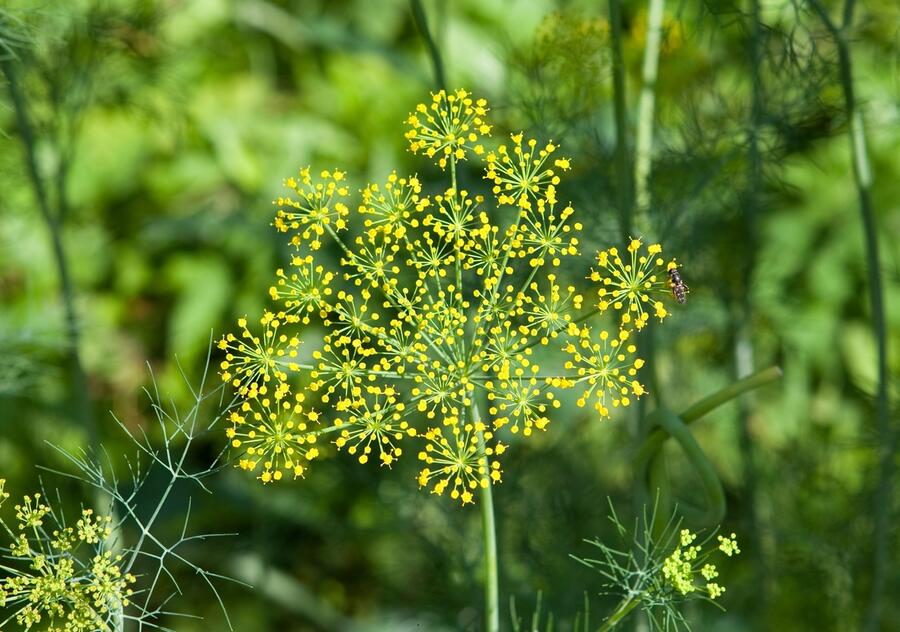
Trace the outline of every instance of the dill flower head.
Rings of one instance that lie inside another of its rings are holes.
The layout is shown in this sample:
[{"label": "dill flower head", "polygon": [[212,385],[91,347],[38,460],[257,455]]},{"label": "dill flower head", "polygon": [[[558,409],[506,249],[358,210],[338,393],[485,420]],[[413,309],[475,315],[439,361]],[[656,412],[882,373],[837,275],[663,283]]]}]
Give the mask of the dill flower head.
[{"label": "dill flower head", "polygon": [[[6,576],[0,579],[0,605],[14,610],[13,617],[22,630],[37,628],[69,632],[88,632],[110,629],[112,610],[128,606],[135,577],[121,570],[122,558],[104,549],[111,530],[112,517],[95,515],[91,509],[84,509],[78,521],[71,527],[58,520],[50,507],[43,502],[40,494],[23,497],[22,503],[15,506],[16,523],[15,528],[3,524],[12,541],[8,547],[11,561],[4,566]],[[3,482],[0,478],[0,505],[9,496],[3,490]]]},{"label": "dill flower head", "polygon": [[[241,401],[232,412],[228,436],[240,467],[253,472],[264,483],[299,477],[326,446],[351,454],[358,462],[390,467],[410,452],[419,456],[419,485],[468,505],[479,490],[501,479],[500,455],[507,449],[501,435],[531,436],[548,428],[566,390],[576,389],[580,407],[590,402],[602,418],[644,394],[631,329],[644,327],[651,309],[661,319],[667,314],[656,293],[668,287],[659,244],[642,253],[640,239],[629,243],[626,263],[614,247],[597,255],[601,268],[590,277],[601,284],[599,311],[612,307],[621,312],[621,330],[614,335],[581,324],[582,294],[557,276],[566,258],[578,255],[580,225],[571,206],[559,202],[556,188],[570,164],[555,144],[512,134],[512,143],[486,153],[481,143],[490,130],[487,101],[460,90],[436,93],[407,118],[409,149],[433,159],[449,173],[449,182],[429,193],[418,176],[391,172],[384,182],[367,184],[351,206],[344,172],[300,170],[300,178],[286,181],[294,195],[276,200],[275,229],[288,234],[293,252],[289,267],[279,269],[268,295],[276,305],[253,327],[241,318],[238,333],[221,339],[221,377],[235,388]],[[457,172],[462,159],[480,160],[493,195],[479,195]],[[306,363],[299,361],[299,327],[312,324],[325,331]],[[562,367],[543,369],[541,347],[551,347],[568,355]],[[323,254],[326,240],[335,248]]]},{"label": "dill flower head", "polygon": [[643,329],[650,317],[650,311],[661,321],[669,314],[659,297],[670,295],[667,270],[674,265],[674,259],[668,263],[662,257],[662,245],[653,243],[643,252],[643,242],[639,239],[631,239],[623,259],[617,248],[613,247],[599,252],[596,259],[599,269],[592,272],[589,279],[599,283],[597,308],[602,313],[611,308],[620,313],[621,327]]},{"label": "dill flower head", "polygon": [[[294,251],[290,271],[279,270],[269,295],[277,305],[261,319],[262,334],[251,333],[245,320],[239,321],[240,335],[226,335],[219,346],[226,354],[221,373],[244,400],[233,413],[229,436],[240,467],[257,472],[263,483],[301,475],[322,444],[350,454],[359,462],[390,467],[410,452],[420,460],[419,485],[465,504],[472,502],[478,490],[501,479],[502,433],[530,436],[549,427],[553,410],[560,408],[560,392],[575,382],[540,368],[539,347],[561,347],[584,300],[574,287],[562,283],[555,271],[567,257],[577,256],[580,226],[572,207],[558,202],[555,187],[569,161],[552,158],[557,146],[515,136],[516,147],[484,158],[480,139],[489,133],[487,102],[460,91],[437,93],[407,118],[411,150],[427,154],[450,172],[449,185],[427,193],[418,177],[391,172],[384,182],[366,184],[354,209],[338,212],[333,199],[344,194],[332,171],[315,178],[304,168],[301,189],[308,194],[294,211],[279,210],[275,228],[288,234]],[[467,157],[482,160],[495,194],[489,199],[460,184],[457,163]],[[297,361],[297,330],[304,324],[316,324],[325,330],[307,365]],[[315,424],[296,420],[309,414],[293,393],[303,383],[307,402],[316,406]],[[320,248],[327,237],[339,252],[338,266]],[[620,392],[612,405],[627,403]],[[513,211],[497,208],[512,203]]]},{"label": "dill flower head", "polygon": [[[651,621],[656,622],[660,629],[673,630],[687,629],[681,605],[688,600],[712,601],[722,595],[726,589],[718,582],[719,572],[712,558],[723,551],[715,546],[711,536],[699,542],[697,534],[681,527],[681,522],[675,515],[669,518],[659,515],[655,505],[647,508],[631,530],[624,526],[614,511],[610,517],[617,529],[622,547],[611,546],[597,539],[589,542],[602,553],[579,561],[589,567],[597,569],[606,580],[605,588],[643,610]],[[719,537],[719,543],[734,540],[730,539]],[[662,522],[666,525],[659,531],[655,528]]]},{"label": "dill flower head", "polygon": [[410,150],[414,153],[423,152],[428,158],[435,158],[438,165],[444,170],[450,164],[464,159],[469,151],[479,156],[485,151],[479,141],[481,137],[490,135],[491,126],[486,123],[484,118],[489,109],[485,99],[473,99],[467,91],[460,89],[448,93],[443,90],[432,94],[431,104],[418,104],[414,112],[410,114],[406,121],[410,128],[406,133],[406,137],[410,142]]}]

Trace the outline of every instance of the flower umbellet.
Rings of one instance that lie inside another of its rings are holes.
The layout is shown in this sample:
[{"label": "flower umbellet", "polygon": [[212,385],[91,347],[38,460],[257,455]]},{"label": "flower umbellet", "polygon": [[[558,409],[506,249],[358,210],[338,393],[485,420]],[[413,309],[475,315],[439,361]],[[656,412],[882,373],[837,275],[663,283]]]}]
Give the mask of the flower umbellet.
[{"label": "flower umbellet", "polygon": [[322,237],[328,228],[342,230],[345,226],[345,219],[350,211],[344,200],[350,192],[344,181],[346,173],[337,170],[331,171],[321,171],[319,179],[314,179],[309,168],[300,169],[299,178],[288,178],[284,184],[295,192],[294,196],[278,198],[275,203],[278,207],[274,225],[279,232],[293,231],[292,242],[298,245],[303,242],[316,251],[320,246]]},{"label": "flower umbellet", "polygon": [[410,128],[406,133],[406,137],[410,142],[410,149],[415,153],[421,151],[430,158],[435,158],[441,169],[446,168],[450,162],[464,159],[469,151],[477,155],[485,153],[481,138],[490,134],[491,128],[484,120],[489,108],[485,99],[474,99],[467,91],[459,89],[449,93],[443,90],[433,94],[431,104],[419,104],[414,112],[410,114],[406,121]]},{"label": "flower umbellet", "polygon": [[609,407],[629,406],[632,397],[638,398],[647,391],[637,379],[637,372],[644,364],[642,359],[634,357],[637,346],[630,342],[630,331],[622,329],[615,335],[611,335],[604,329],[598,335],[599,341],[593,340],[590,328],[583,326],[571,325],[569,329],[575,340],[566,344],[566,350],[572,357],[565,364],[567,369],[575,370],[579,384],[583,389],[577,403],[583,407],[590,399],[601,417],[610,417]]},{"label": "flower umbellet", "polygon": [[[7,548],[9,561],[4,564],[5,577],[0,580],[0,607],[12,608],[13,613],[1,626],[14,619],[21,629],[29,630],[35,627],[63,632],[89,632],[112,629],[110,622],[116,610],[128,606],[133,592],[130,586],[137,580],[133,575],[122,571],[123,559],[105,548],[111,532],[112,517],[96,515],[91,509],[83,509],[80,517],[72,527],[59,520],[49,505],[44,503],[40,493],[25,497],[15,507],[16,526],[0,522],[12,540]],[[0,478],[0,506],[10,496],[4,490],[5,481]]]},{"label": "flower umbellet", "polygon": [[597,308],[602,313],[611,308],[620,313],[621,327],[643,329],[650,317],[650,310],[661,322],[669,313],[660,297],[670,295],[667,270],[675,264],[674,259],[667,263],[662,256],[662,245],[653,243],[647,247],[646,253],[642,252],[643,242],[639,239],[631,239],[626,249],[627,254],[623,258],[615,247],[599,252],[596,259],[600,269],[593,271],[590,277],[592,281],[599,282]]},{"label": "flower umbellet", "polygon": [[[697,535],[687,529],[681,529],[679,536],[678,545],[663,562],[661,569],[662,576],[668,588],[683,596],[698,591],[705,592],[709,599],[715,599],[725,593],[725,588],[714,581],[718,576],[718,571],[715,565],[707,561],[714,551],[710,550],[704,551],[703,546],[695,543]],[[729,557],[740,552],[737,546],[736,537],[733,532],[729,538],[718,536],[719,545],[718,550]]]},{"label": "flower umbellet", "polygon": [[564,171],[570,168],[570,160],[563,158],[556,159],[549,165],[552,155],[559,148],[551,142],[539,148],[537,139],[529,139],[523,143],[523,133],[511,135],[512,144],[511,149],[502,144],[496,152],[490,152],[487,156],[488,167],[486,178],[494,183],[493,192],[497,195],[499,204],[517,205],[528,210],[533,202],[545,199],[551,204],[555,203],[555,186],[561,181],[554,168]]},{"label": "flower umbellet", "polygon": [[[365,185],[356,204],[350,205],[343,171],[323,171],[315,178],[308,167],[286,183],[295,196],[277,199],[276,229],[286,233],[294,250],[289,269],[279,269],[269,294],[275,304],[254,327],[241,318],[238,335],[227,334],[218,345],[226,354],[221,377],[234,386],[242,400],[228,433],[239,467],[253,472],[264,483],[302,476],[325,444],[352,455],[360,462],[390,466],[407,454],[417,455],[421,465],[419,485],[467,504],[478,490],[502,479],[499,457],[507,448],[505,436],[529,436],[548,428],[566,390],[583,387],[580,405],[590,400],[603,415],[645,393],[636,376],[640,366],[628,329],[593,341],[590,327],[575,322],[585,300],[574,286],[562,283],[556,272],[565,259],[578,256],[581,225],[572,206],[559,203],[556,186],[571,163],[557,154],[558,146],[513,134],[511,145],[486,151],[488,103],[460,90],[435,93],[428,104],[420,104],[407,119],[409,150],[433,159],[449,176],[449,185],[429,194],[418,177],[391,172],[384,182]],[[461,160],[481,161],[494,195],[485,197],[460,185],[457,170]],[[299,328],[312,322],[325,329],[319,344],[299,360]],[[563,368],[541,370],[541,346],[569,352],[570,360]],[[326,238],[336,245],[338,265],[322,251]],[[300,374],[307,376],[303,395],[293,395]]]}]

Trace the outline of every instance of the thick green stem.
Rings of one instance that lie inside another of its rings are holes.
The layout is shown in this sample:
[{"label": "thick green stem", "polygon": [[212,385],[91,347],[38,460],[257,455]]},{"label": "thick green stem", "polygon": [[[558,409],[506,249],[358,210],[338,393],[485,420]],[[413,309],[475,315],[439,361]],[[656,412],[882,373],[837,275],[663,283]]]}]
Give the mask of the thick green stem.
[{"label": "thick green stem", "polygon": [[426,14],[421,0],[410,0],[410,5],[416,25],[428,49],[433,68],[435,81],[437,85],[437,89],[446,89],[443,63],[440,51],[434,39],[428,26]]},{"label": "thick green stem", "polygon": [[[752,333],[753,303],[752,285],[758,247],[758,220],[764,186],[762,155],[760,147],[760,133],[764,116],[762,64],[764,43],[761,0],[751,0],[749,35],[747,43],[747,66],[751,84],[751,97],[747,144],[747,185],[742,212],[744,239],[740,283],[733,317],[734,373],[736,378],[751,374],[754,369],[754,351]],[[754,444],[749,427],[753,398],[747,397],[737,401],[738,438],[743,472],[743,494],[746,501],[745,528],[747,532],[757,534],[760,546],[753,547],[752,553],[758,606],[753,613],[758,622],[765,622],[768,605],[768,577],[766,555],[766,531],[761,523],[758,507],[760,500],[757,490],[757,469]]]},{"label": "thick green stem", "polygon": [[832,36],[838,52],[839,72],[849,124],[848,135],[866,248],[868,284],[873,331],[877,347],[876,426],[879,447],[881,451],[878,480],[874,497],[874,520],[871,594],[865,621],[865,630],[872,632],[880,629],[889,559],[892,481],[898,434],[891,426],[888,391],[887,335],[875,212],[871,197],[873,179],[867,150],[864,123],[855,94],[851,54],[847,33],[852,27],[855,0],[846,0],[843,11],[843,23],[840,27],[833,21],[824,5],[818,0],[810,0],[810,4]]},{"label": "thick green stem", "polygon": [[66,206],[65,197],[65,170],[59,171],[57,184],[60,197],[58,201],[60,209],[57,213],[53,211],[37,161],[37,140],[31,122],[26,98],[20,86],[13,60],[0,58],[0,69],[5,76],[25,154],[25,161],[39,211],[48,231],[58,275],[65,316],[65,328],[68,346],[67,360],[69,368],[74,409],[87,435],[88,445],[95,449],[98,444],[98,434],[88,387],[88,379],[80,358],[80,341],[74,289],[67,262],[61,234],[61,217]]},{"label": "thick green stem", "polygon": [[640,602],[636,595],[628,595],[618,604],[612,615],[606,619],[596,632],[607,632],[617,626],[633,609],[639,605]]},{"label": "thick green stem", "polygon": [[609,0],[610,39],[612,56],[614,117],[616,141],[615,153],[618,183],[617,187],[621,229],[624,240],[628,239],[632,232],[633,194],[632,173],[629,164],[629,157],[627,141],[627,122],[625,73],[622,40],[621,0]]},{"label": "thick green stem", "polygon": [[655,94],[657,81],[664,10],[664,0],[649,0],[645,46],[642,70],[642,83],[638,106],[638,116],[635,141],[635,227],[638,232],[645,235],[650,231],[648,212],[651,202],[650,189],[650,179],[655,111]]},{"label": "thick green stem", "polygon": [[[485,632],[499,632],[499,596],[498,565],[496,531],[492,492],[489,474],[489,465],[487,456],[483,456],[481,463],[483,474],[487,481],[487,485],[483,487],[480,501],[482,521],[482,531],[484,554],[485,622]],[[473,402],[471,409],[473,423],[479,427],[481,421],[480,414],[477,404]],[[483,452],[485,448],[484,430],[478,429],[478,436],[479,450]]]}]

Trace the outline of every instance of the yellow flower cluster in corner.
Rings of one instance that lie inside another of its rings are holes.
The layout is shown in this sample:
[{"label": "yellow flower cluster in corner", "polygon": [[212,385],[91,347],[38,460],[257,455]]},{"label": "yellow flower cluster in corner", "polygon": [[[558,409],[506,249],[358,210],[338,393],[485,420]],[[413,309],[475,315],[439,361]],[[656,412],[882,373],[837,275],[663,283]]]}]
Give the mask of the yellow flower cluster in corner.
[{"label": "yellow flower cluster in corner", "polygon": [[[679,544],[671,554],[663,561],[661,573],[668,586],[682,596],[701,590],[711,599],[715,599],[725,593],[725,588],[714,581],[718,576],[718,571],[715,565],[706,561],[713,551],[704,552],[702,546],[694,544],[697,536],[687,529],[682,529],[680,533]],[[740,553],[734,532],[728,537],[718,536],[718,550],[729,557]]]},{"label": "yellow flower cluster in corner", "polygon": [[[21,629],[29,630],[35,627],[62,632],[88,632],[109,629],[113,609],[126,607],[132,594],[131,584],[135,582],[135,576],[121,571],[121,558],[104,549],[104,543],[110,534],[111,517],[96,516],[91,509],[84,509],[80,518],[73,526],[66,526],[42,500],[41,494],[24,497],[22,503],[14,506],[17,525],[13,528],[0,521],[12,540],[8,547],[12,561],[3,566],[6,576],[0,579],[0,606],[15,610],[13,617]],[[4,490],[6,480],[0,479],[0,506],[10,496]]]},{"label": "yellow flower cluster in corner", "polygon": [[[276,199],[275,229],[288,234],[293,253],[289,268],[277,270],[269,295],[275,305],[255,323],[240,318],[237,331],[220,339],[222,379],[233,386],[241,401],[231,413],[228,437],[239,467],[253,473],[264,483],[303,476],[326,442],[361,462],[390,466],[409,452],[420,460],[419,485],[467,504],[478,490],[502,479],[499,457],[507,448],[502,435],[528,436],[546,430],[564,392],[581,387],[580,405],[591,402],[603,417],[645,393],[636,376],[641,366],[627,328],[612,336],[603,332],[597,341],[578,315],[585,301],[575,287],[562,284],[555,271],[567,259],[578,255],[580,224],[571,205],[559,203],[556,186],[571,163],[557,154],[558,146],[513,134],[510,142],[486,151],[488,104],[463,90],[436,93],[407,117],[409,149],[434,160],[449,176],[446,186],[427,193],[418,177],[391,172],[384,182],[365,185],[356,204],[350,204],[345,172],[330,169],[315,176],[308,167],[285,182],[292,195]],[[461,183],[458,166],[462,160],[480,161],[492,195],[489,199],[474,190],[478,183]],[[543,371],[536,348],[552,347],[568,353],[570,360],[557,370]],[[300,360],[299,331],[311,323],[324,330],[320,343]],[[338,265],[322,246],[328,239],[339,256]]]}]

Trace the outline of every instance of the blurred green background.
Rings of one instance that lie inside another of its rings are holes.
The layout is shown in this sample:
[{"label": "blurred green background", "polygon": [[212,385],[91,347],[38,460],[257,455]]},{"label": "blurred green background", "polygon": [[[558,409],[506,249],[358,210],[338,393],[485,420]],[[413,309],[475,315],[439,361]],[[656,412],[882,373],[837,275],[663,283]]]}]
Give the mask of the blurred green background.
[{"label": "blurred green background", "polygon": [[[0,52],[32,117],[34,162],[59,228],[72,288],[64,293],[47,223],[39,205],[7,76],[0,80],[0,469],[14,495],[36,489],[39,475],[77,505],[89,493],[34,467],[67,468],[48,441],[74,448],[91,442],[89,418],[113,458],[133,452],[108,411],[134,429],[148,422],[148,366],[177,403],[185,398],[175,354],[188,375],[199,378],[211,334],[230,330],[237,316],[261,314],[274,271],[290,251],[270,225],[282,181],[303,166],[347,169],[355,189],[397,170],[419,173],[427,185],[441,182],[435,168],[407,153],[402,120],[436,83],[430,59],[409,2],[300,0],[7,0],[0,9]],[[725,484],[729,508],[723,529],[737,532],[744,553],[723,568],[726,612],[700,607],[686,613],[699,630],[849,630],[861,628],[872,596],[874,559],[886,562],[882,630],[900,630],[897,493],[883,484],[881,456],[895,447],[900,333],[900,7],[891,0],[874,0],[858,7],[849,39],[858,101],[867,127],[888,341],[890,421],[885,429],[876,420],[877,350],[868,298],[866,250],[852,168],[836,47],[817,15],[803,3],[765,1],[755,18],[753,2],[667,3],[659,72],[650,194],[653,234],[680,263],[691,292],[687,304],[655,332],[656,389],[676,411],[754,369],[780,364],[784,378],[691,426]],[[236,630],[480,630],[481,621],[479,514],[416,490],[414,460],[393,468],[362,467],[341,454],[318,464],[304,481],[265,488],[230,467],[210,481],[214,495],[195,495],[193,521],[199,530],[237,532],[241,536],[191,551],[206,567],[254,583],[254,590],[225,585],[223,594]],[[621,216],[630,185],[617,169],[609,3],[538,0],[423,1],[449,84],[490,99],[495,139],[517,129],[559,142],[574,166],[558,197],[572,200],[585,229],[581,266],[560,273],[580,285],[594,250],[622,243]],[[590,594],[595,618],[614,602],[600,594],[602,578],[568,558],[592,554],[582,538],[610,537],[607,497],[631,520],[635,421],[626,413],[604,423],[570,404],[548,432],[510,450],[496,494],[503,602],[515,595],[520,612],[529,612],[538,594],[564,624]],[[647,20],[645,2],[621,3],[628,137],[633,138]],[[171,618],[165,625],[184,631],[227,629],[211,595],[188,576],[172,607],[205,617],[204,621]],[[693,474],[672,446],[668,474],[682,497],[697,493]],[[73,370],[66,302],[72,306],[85,384]],[[873,533],[877,506],[888,520],[887,537],[876,545]],[[215,435],[195,458],[209,463],[225,440]],[[478,189],[482,174],[470,164],[463,180]],[[751,151],[750,129],[757,131],[758,160]],[[181,515],[164,516],[177,530]]]}]

